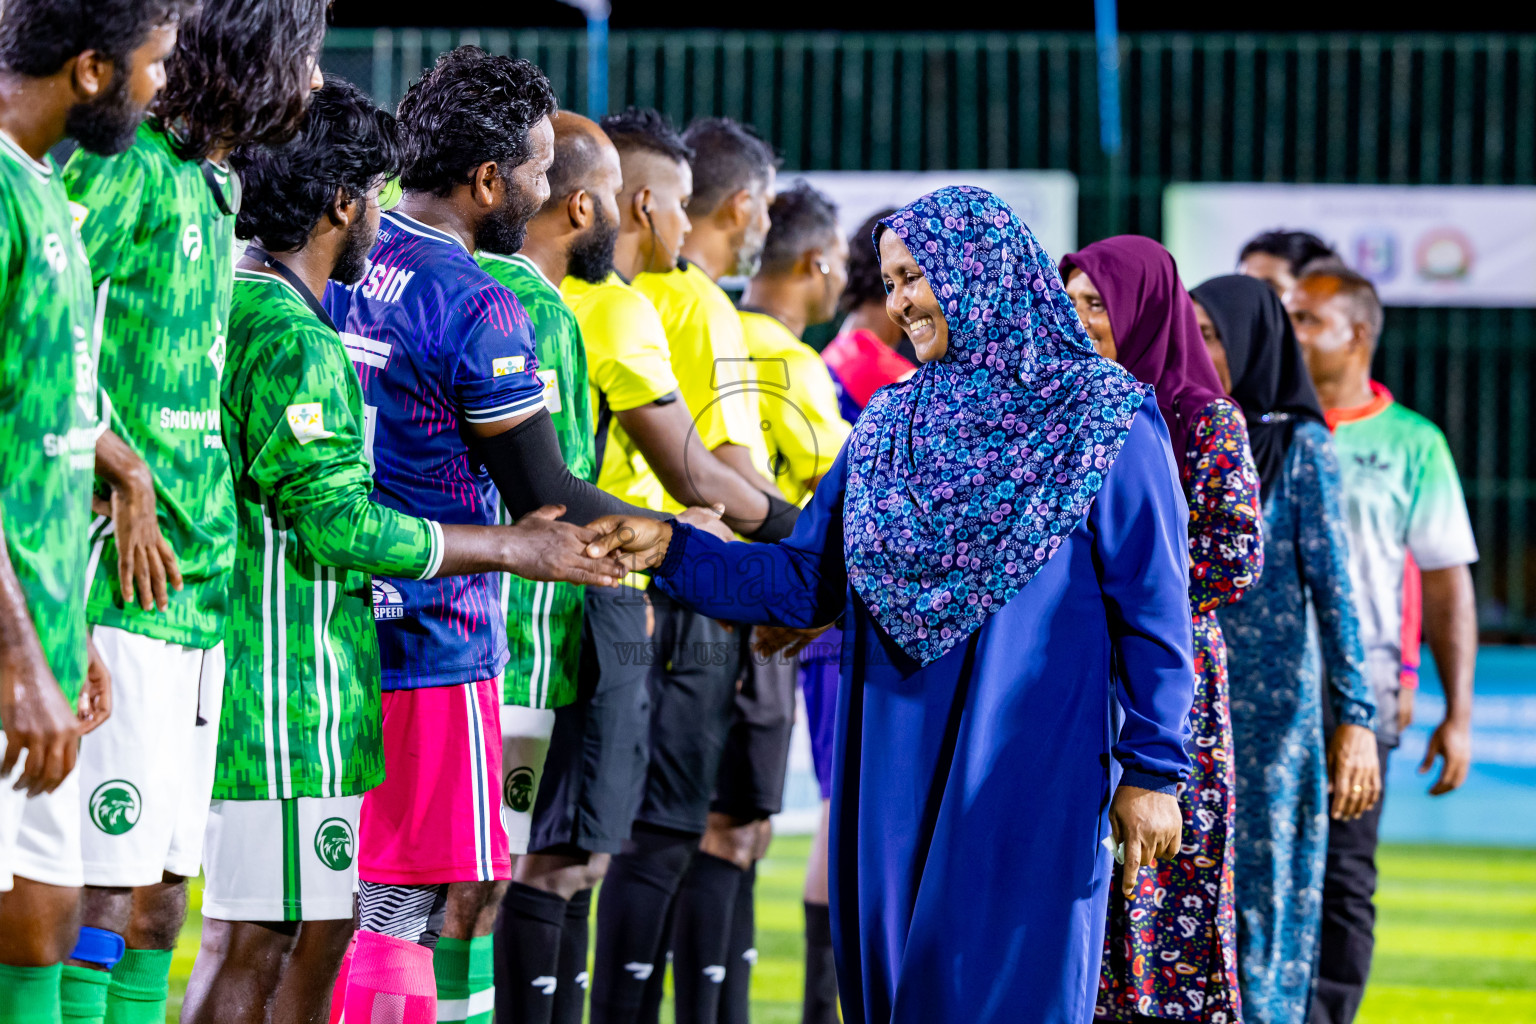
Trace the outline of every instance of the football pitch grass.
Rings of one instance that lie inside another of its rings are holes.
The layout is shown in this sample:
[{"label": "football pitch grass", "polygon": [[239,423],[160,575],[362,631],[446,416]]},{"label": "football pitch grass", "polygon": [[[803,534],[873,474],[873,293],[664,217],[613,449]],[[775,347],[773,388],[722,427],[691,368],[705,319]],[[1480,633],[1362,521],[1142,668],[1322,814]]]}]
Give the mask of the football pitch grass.
[{"label": "football pitch grass", "polygon": [[[1395,845],[1381,851],[1378,939],[1372,982],[1359,1021],[1369,1024],[1536,1024],[1536,851]],[[759,871],[757,915],[759,962],[753,976],[754,1024],[799,1024],[803,922],[800,893],[809,837],[777,838]],[[198,943],[200,887],[194,887],[192,914],[182,935],[172,974],[172,999],[167,1019],[174,1022]],[[661,1020],[671,1022],[670,1008],[665,1008]]]}]

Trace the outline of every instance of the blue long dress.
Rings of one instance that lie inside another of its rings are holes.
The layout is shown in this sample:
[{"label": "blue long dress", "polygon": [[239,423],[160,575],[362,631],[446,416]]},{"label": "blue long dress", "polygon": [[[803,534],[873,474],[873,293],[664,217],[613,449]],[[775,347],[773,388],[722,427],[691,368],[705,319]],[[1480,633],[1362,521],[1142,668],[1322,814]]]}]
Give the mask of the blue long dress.
[{"label": "blue long dress", "polygon": [[1375,705],[1361,671],[1363,656],[1353,604],[1337,464],[1326,428],[1314,422],[1298,423],[1281,474],[1264,504],[1264,575],[1241,601],[1218,610],[1227,650],[1236,775],[1235,865],[1239,972],[1244,1013],[1248,1024],[1302,1024],[1307,1015],[1321,920],[1321,891],[1326,861],[1327,825],[1326,763],[1322,732],[1320,654],[1327,664],[1330,698],[1339,722],[1370,727]]},{"label": "blue long dress", "polygon": [[[898,1024],[1083,1024],[1092,1018],[1113,860],[1101,843],[1109,834],[1106,808],[1118,781],[1171,793],[1189,764],[1184,745],[1194,681],[1187,576],[1187,510],[1161,417],[1151,401],[1143,404],[1087,515],[1032,581],[966,641],[924,668],[908,656],[878,626],[847,583],[842,514],[847,452],[839,455],[789,539],[778,545],[726,543],[679,525],[655,584],[702,613],[738,621],[808,627],[845,613],[830,846],[833,929],[845,1019]],[[1123,722],[1116,737],[1112,704],[1118,694]]]}]

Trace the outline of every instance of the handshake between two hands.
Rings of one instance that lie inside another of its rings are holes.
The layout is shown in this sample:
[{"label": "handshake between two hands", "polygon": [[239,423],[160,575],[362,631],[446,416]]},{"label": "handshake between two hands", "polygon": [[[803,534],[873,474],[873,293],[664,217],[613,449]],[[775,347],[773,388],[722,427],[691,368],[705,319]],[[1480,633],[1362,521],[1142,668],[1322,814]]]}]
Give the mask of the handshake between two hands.
[{"label": "handshake between two hands", "polygon": [[[514,571],[527,579],[550,582],[564,582],[600,586],[617,586],[626,573],[656,568],[665,559],[673,532],[670,521],[633,516],[612,515],[601,517],[583,527],[557,520],[565,511],[563,506],[544,506],[526,515],[511,529],[519,534],[519,548],[523,555]],[[721,520],[723,508],[690,507],[675,519],[727,541],[735,538]]]}]

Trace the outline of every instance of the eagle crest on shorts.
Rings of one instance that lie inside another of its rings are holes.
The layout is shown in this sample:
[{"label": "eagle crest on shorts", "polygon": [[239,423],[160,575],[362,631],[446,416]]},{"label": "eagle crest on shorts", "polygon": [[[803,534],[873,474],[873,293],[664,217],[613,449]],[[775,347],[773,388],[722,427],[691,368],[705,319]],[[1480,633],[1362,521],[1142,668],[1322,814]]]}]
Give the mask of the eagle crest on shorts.
[{"label": "eagle crest on shorts", "polygon": [[355,845],[355,837],[351,823],[342,818],[335,817],[324,820],[317,830],[314,843],[315,852],[319,860],[327,867],[336,871],[343,871],[350,867],[353,861]]},{"label": "eagle crest on shorts", "polygon": [[504,801],[514,812],[525,813],[530,809],[533,803],[535,778],[531,768],[524,766],[519,766],[508,773],[504,785]]},{"label": "eagle crest on shorts", "polygon": [[121,835],[132,829],[139,819],[142,803],[139,792],[132,783],[122,779],[115,779],[100,784],[93,792],[89,801],[89,811],[91,820],[101,832],[111,835]]}]

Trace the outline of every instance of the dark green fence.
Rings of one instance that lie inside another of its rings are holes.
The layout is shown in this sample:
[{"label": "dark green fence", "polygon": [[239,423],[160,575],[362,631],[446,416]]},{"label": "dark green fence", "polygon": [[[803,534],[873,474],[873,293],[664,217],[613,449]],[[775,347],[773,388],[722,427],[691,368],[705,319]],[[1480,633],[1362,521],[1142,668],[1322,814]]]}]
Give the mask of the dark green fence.
[{"label": "dark green fence", "polygon": [[[1126,231],[1160,235],[1162,190],[1171,181],[1273,181],[1417,184],[1536,184],[1536,37],[1384,35],[1137,35],[1124,38],[1121,56],[1125,148],[1112,159],[1098,145],[1096,52],[1088,35],[768,33],[686,31],[611,33],[608,106],[655,105],[679,121],[721,113],[751,123],[776,145],[790,169],[1061,168],[1079,176],[1079,240]],[[1483,555],[1475,575],[1485,631],[1507,637],[1536,639],[1536,547],[1526,544],[1532,509],[1532,355],[1536,350],[1536,310],[1393,309],[1378,361],[1381,377],[1400,397],[1444,427],[1464,478]],[[323,62],[391,105],[437,53],[464,42],[528,58],[546,70],[563,101],[581,110],[587,92],[585,34],[566,30],[333,30]]]}]

